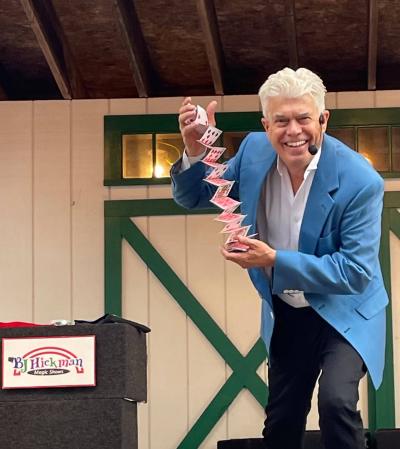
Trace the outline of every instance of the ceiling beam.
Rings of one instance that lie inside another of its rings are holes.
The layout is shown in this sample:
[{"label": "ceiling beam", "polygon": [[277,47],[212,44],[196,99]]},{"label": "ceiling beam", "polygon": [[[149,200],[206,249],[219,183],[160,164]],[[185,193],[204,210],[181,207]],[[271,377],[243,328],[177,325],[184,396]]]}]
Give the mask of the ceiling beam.
[{"label": "ceiling beam", "polygon": [[11,85],[10,78],[6,72],[2,64],[0,62],[0,100],[6,100],[11,99]]},{"label": "ceiling beam", "polygon": [[378,15],[377,0],[369,0],[369,18],[368,41],[368,90],[376,90],[377,57],[378,35]]},{"label": "ceiling beam", "polygon": [[8,97],[5,91],[1,85],[0,86],[0,100],[7,100],[8,98]]},{"label": "ceiling beam", "polygon": [[299,67],[298,55],[297,38],[296,24],[295,5],[295,0],[286,0],[285,9],[286,7],[286,23],[287,39],[289,54],[289,67],[295,70]]},{"label": "ceiling beam", "polygon": [[223,73],[224,63],[222,46],[220,38],[216,13],[213,0],[196,0],[197,9],[204,40],[205,42],[207,55],[213,81],[215,94],[220,95],[224,95]]},{"label": "ceiling beam", "polygon": [[151,83],[153,76],[151,67],[149,63],[150,59],[148,53],[137,14],[134,5],[133,0],[115,0],[118,18],[123,37],[126,43],[129,55],[129,60],[134,80],[138,93],[139,97],[149,97],[152,88]]},{"label": "ceiling beam", "polygon": [[86,91],[68,45],[57,16],[53,7],[51,0],[42,1],[38,0],[19,0],[25,12],[31,27],[36,37],[43,54],[46,60],[61,94],[64,99],[81,98],[86,97]]}]

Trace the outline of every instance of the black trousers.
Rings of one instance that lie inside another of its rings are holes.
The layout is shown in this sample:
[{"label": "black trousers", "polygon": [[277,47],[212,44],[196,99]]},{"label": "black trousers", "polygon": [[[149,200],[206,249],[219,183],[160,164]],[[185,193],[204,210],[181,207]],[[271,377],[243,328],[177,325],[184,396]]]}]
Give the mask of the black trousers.
[{"label": "black trousers", "polygon": [[318,410],[322,441],[325,449],[364,449],[363,427],[361,417],[357,409],[359,383],[366,371],[363,361],[359,355],[345,339],[310,307],[296,309],[287,304],[278,297],[274,297],[275,325],[271,342],[269,362],[269,398],[266,410],[267,416],[263,433],[266,449],[302,449],[307,416],[310,410],[313,391],[319,376]]}]

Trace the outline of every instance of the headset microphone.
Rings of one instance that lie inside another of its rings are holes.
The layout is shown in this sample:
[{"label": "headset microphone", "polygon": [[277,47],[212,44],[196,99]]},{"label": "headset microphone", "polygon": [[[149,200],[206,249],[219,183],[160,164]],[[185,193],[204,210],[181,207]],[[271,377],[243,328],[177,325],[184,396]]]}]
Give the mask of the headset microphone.
[{"label": "headset microphone", "polygon": [[[309,153],[314,156],[318,151],[318,147],[314,144],[313,144],[308,147],[308,149]],[[322,138],[322,126],[325,122],[325,119],[323,115],[321,113],[319,117],[319,122],[321,129],[320,133]]]},{"label": "headset microphone", "polygon": [[312,155],[314,156],[318,151],[318,147],[315,145],[310,145],[308,148],[308,152]]}]

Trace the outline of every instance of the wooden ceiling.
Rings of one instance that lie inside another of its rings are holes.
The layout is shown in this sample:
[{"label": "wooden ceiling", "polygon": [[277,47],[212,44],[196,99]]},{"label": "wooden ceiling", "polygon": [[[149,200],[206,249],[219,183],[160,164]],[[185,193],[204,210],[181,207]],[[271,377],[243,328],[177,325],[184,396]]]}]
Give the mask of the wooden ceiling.
[{"label": "wooden ceiling", "polygon": [[400,0],[0,0],[0,100],[104,98],[229,94],[254,94],[268,75],[286,66],[311,68],[322,77],[329,91],[400,89]]}]

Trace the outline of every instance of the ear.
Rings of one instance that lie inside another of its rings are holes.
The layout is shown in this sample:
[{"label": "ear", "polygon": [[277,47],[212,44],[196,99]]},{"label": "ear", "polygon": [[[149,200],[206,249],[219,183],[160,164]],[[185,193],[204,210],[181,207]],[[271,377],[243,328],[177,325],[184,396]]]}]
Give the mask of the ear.
[{"label": "ear", "polygon": [[269,121],[264,117],[262,117],[261,120],[262,125],[265,131],[268,133],[269,127]]},{"label": "ear", "polygon": [[321,115],[322,115],[324,119],[324,123],[321,125],[323,133],[324,132],[325,132],[327,128],[328,121],[330,116],[330,112],[328,110],[324,110]]}]

